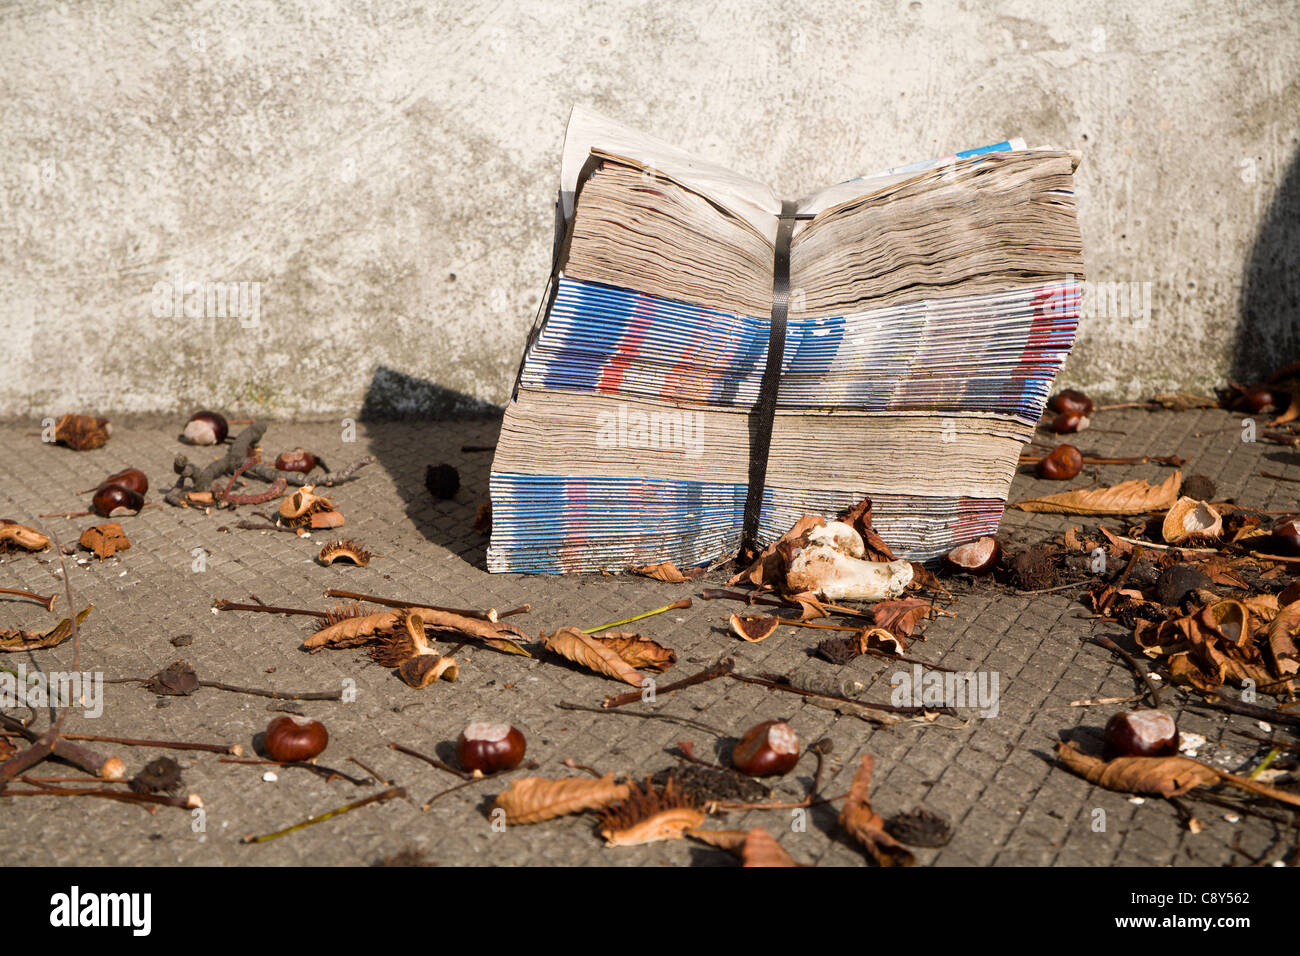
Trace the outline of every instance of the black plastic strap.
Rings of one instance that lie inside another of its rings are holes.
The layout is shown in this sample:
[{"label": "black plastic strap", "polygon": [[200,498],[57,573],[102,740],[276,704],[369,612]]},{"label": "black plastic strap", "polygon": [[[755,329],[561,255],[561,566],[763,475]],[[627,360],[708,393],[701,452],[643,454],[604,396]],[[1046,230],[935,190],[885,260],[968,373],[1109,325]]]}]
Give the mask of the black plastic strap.
[{"label": "black plastic strap", "polygon": [[787,199],[782,205],[775,247],[771,315],[766,367],[761,381],[758,399],[750,419],[749,483],[744,518],[741,553],[743,557],[752,557],[758,551],[757,536],[784,352],[789,306],[790,245],[796,218],[796,203]]}]

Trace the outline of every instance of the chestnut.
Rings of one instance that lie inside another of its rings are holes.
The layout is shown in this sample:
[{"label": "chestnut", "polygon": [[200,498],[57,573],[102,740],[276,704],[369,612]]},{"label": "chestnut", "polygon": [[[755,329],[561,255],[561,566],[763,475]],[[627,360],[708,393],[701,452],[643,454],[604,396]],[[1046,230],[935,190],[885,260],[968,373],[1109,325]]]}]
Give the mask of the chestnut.
[{"label": "chestnut", "polygon": [[1120,756],[1135,756],[1146,757],[1175,755],[1178,751],[1179,735],[1174,719],[1164,711],[1155,709],[1141,709],[1116,713],[1108,720],[1104,732],[1105,750],[1108,758]]},{"label": "chestnut", "polygon": [[1069,444],[1061,444],[1055,448],[1037,464],[1036,470],[1039,477],[1054,480],[1068,480],[1077,476],[1082,468],[1083,461],[1081,452],[1074,446]]},{"label": "chestnut", "polygon": [[1077,411],[1067,411],[1059,414],[1052,421],[1050,428],[1055,434],[1072,434],[1086,429],[1090,423],[1089,416]]},{"label": "chestnut", "polygon": [[793,769],[799,758],[800,753],[797,735],[790,725],[782,721],[766,721],[750,729],[734,747],[731,759],[733,767],[740,772],[752,776],[764,776],[783,775]]},{"label": "chestnut", "polygon": [[97,489],[92,499],[92,510],[97,514],[104,517],[114,517],[121,514],[136,514],[144,507],[144,498],[140,493],[123,485],[114,483],[104,485]]},{"label": "chestnut", "polygon": [[1084,416],[1090,415],[1094,408],[1091,398],[1081,391],[1072,389],[1066,389],[1051,397],[1047,406],[1052,410],[1059,413],[1070,412],[1076,412]]},{"label": "chestnut", "polygon": [[513,769],[521,764],[526,751],[526,740],[520,731],[507,723],[487,721],[475,721],[466,726],[457,741],[457,757],[461,766],[466,770],[483,774],[490,774]]},{"label": "chestnut", "polygon": [[951,571],[968,573],[976,576],[987,574],[997,566],[1002,554],[1000,543],[996,537],[984,536],[975,541],[953,547],[945,556],[945,562]]},{"label": "chestnut", "polygon": [[328,742],[328,733],[324,724],[314,719],[289,714],[275,718],[268,726],[263,737],[263,749],[273,760],[283,762],[298,762],[310,760],[323,752]]},{"label": "chestnut", "polygon": [[1273,534],[1283,549],[1294,555],[1300,555],[1300,519],[1290,518],[1277,523],[1273,529]]},{"label": "chestnut", "polygon": [[200,410],[191,416],[182,435],[182,440],[193,445],[215,445],[224,442],[228,434],[228,424],[226,418],[219,413],[208,410]]},{"label": "chestnut", "polygon": [[97,487],[97,490],[112,484],[117,484],[143,495],[147,493],[149,485],[148,478],[141,470],[134,468],[127,468],[102,480]]},{"label": "chestnut", "polygon": [[1253,414],[1262,412],[1270,408],[1281,404],[1279,397],[1272,389],[1265,385],[1252,385],[1243,389],[1237,403],[1238,408]]},{"label": "chestnut", "polygon": [[275,459],[274,467],[278,470],[305,473],[309,472],[317,466],[318,460],[315,455],[300,447],[282,453]]}]

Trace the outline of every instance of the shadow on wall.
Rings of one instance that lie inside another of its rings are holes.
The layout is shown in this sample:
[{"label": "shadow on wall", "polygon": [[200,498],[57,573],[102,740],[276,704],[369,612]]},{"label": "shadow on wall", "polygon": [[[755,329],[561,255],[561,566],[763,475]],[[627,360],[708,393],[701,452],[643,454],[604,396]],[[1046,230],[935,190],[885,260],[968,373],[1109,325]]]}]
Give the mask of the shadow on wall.
[{"label": "shadow on wall", "polygon": [[[392,479],[402,499],[406,516],[427,540],[454,553],[478,569],[485,569],[488,538],[473,529],[478,508],[488,499],[492,450],[472,450],[496,444],[503,409],[460,392],[381,366],[374,373],[360,413],[378,463]],[[427,467],[446,463],[458,469],[461,484],[454,496],[444,499],[434,497],[424,483]]]},{"label": "shadow on wall", "polygon": [[1300,154],[1296,154],[1261,225],[1244,276],[1240,320],[1234,349],[1231,378],[1243,383],[1261,380],[1286,363],[1300,360]]}]

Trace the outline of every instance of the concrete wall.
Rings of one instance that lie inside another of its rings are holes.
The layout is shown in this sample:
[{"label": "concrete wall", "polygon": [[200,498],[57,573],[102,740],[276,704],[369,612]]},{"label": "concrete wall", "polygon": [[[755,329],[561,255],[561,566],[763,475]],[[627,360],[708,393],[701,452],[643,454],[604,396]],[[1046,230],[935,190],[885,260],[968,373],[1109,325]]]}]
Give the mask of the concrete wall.
[{"label": "concrete wall", "polygon": [[[1297,357],[1297,150],[1300,109],[1300,21],[1294,3],[1158,0],[1143,3],[941,2],[596,2],[340,2],[336,0],[61,3],[19,0],[0,8],[0,176],[0,323],[6,359],[0,381],[0,415],[47,415],[67,410],[164,411],[203,405],[280,415],[331,416],[367,411],[437,411],[506,399],[548,266],[560,140],[570,104],[578,101],[768,181],[789,196],[852,175],[1014,135],[1084,150],[1077,186],[1091,279],[1152,284],[1150,322],[1109,316],[1086,319],[1065,378],[1106,397],[1139,396],[1161,389],[1202,388]],[[257,327],[229,318],[173,316],[153,290],[180,275],[184,282],[259,284]]]}]

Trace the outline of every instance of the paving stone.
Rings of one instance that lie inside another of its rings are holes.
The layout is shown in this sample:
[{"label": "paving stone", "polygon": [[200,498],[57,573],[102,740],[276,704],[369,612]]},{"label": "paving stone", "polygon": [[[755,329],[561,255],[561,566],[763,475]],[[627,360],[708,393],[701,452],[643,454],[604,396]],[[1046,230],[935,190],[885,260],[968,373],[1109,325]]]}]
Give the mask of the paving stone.
[{"label": "paving stone", "polygon": [[[264,767],[223,763],[213,754],[181,753],[187,790],[203,795],[203,828],[184,811],[166,809],[153,816],[110,801],[0,797],[0,852],[7,862],[35,864],[224,865],[365,864],[408,847],[443,865],[734,865],[730,854],[682,842],[606,850],[589,816],[495,832],[487,808],[502,784],[488,781],[448,793],[422,813],[421,804],[460,781],[387,747],[390,740],[445,757],[461,726],[479,715],[507,718],[525,729],[539,774],[566,775],[565,761],[639,776],[674,765],[677,741],[690,740],[701,758],[723,760],[736,736],[763,719],[788,718],[805,742],[832,739],[821,790],[832,795],[847,791],[862,753],[876,756],[873,804],[885,816],[923,805],[950,815],[956,830],[948,847],[916,851],[921,865],[1219,865],[1277,858],[1287,849],[1273,823],[1249,816],[1231,824],[1217,806],[1194,804],[1204,832],[1191,836],[1168,804],[1099,790],[1052,764],[1053,745],[1065,734],[1092,740],[1115,706],[1069,706],[1072,700],[1135,693],[1128,667],[1087,640],[1097,629],[1068,592],[1028,595],[965,589],[908,653],[953,669],[998,671],[1001,695],[996,718],[882,725],[753,686],[720,680],[660,698],[653,710],[717,727],[724,737],[672,722],[559,709],[563,701],[592,706],[624,688],[581,669],[466,647],[459,681],[415,692],[357,650],[305,654],[297,648],[312,626],[306,618],[211,612],[214,598],[325,610],[329,586],[462,607],[533,608],[515,620],[530,633],[564,624],[592,627],[696,594],[698,584],[671,585],[635,577],[490,575],[484,569],[486,540],[471,528],[486,493],[491,454],[460,449],[494,442],[499,422],[486,418],[441,422],[360,423],[347,443],[339,423],[273,424],[263,444],[268,455],[302,444],[337,465],[369,453],[378,459],[357,480],[328,491],[348,520],[343,531],[380,554],[368,568],[318,566],[313,559],[323,540],[236,528],[240,515],[154,507],[123,521],[133,547],[108,561],[66,559],[76,599],[95,606],[84,628],[83,665],[110,678],[145,676],[177,659],[187,659],[205,679],[292,691],[355,688],[353,703],[302,702],[298,709],[328,721],[332,741],[321,762],[361,777],[351,755],[409,789],[410,799],[372,807],[262,845],[240,845],[241,834],[270,831],[376,791],[285,767],[264,783]],[[40,443],[30,422],[0,423],[0,515],[50,528],[67,545],[98,518],[36,519],[37,514],[85,507],[76,491],[129,464],[146,469],[160,502],[177,452],[205,462],[212,453],[179,446],[176,423],[144,418],[120,420],[107,447],[82,454]],[[1270,446],[1240,442],[1240,416],[1212,410],[1177,413],[1104,412],[1106,433],[1079,435],[1080,446],[1110,455],[1179,454],[1218,483],[1220,495],[1271,510],[1297,506],[1295,486],[1259,477],[1261,468],[1300,478],[1300,461]],[[731,605],[696,600],[691,608],[641,621],[639,631],[676,649],[680,661],[662,680],[684,677],[724,654],[736,657],[738,670],[865,683],[864,700],[888,701],[893,673],[909,668],[868,656],[838,667],[809,656],[815,633],[790,630],[759,645],[741,645],[724,628]],[[239,743],[247,748],[276,712],[277,702],[204,688],[190,698],[157,698],[133,684],[107,684],[102,717],[71,717],[70,730],[87,733]],[[864,854],[837,828],[835,807],[818,806],[803,818],[784,810],[727,815],[720,827],[766,826],[802,863],[868,865]],[[1175,705],[1182,728],[1208,738],[1200,757],[1225,769],[1249,771],[1261,752],[1236,730],[1260,733],[1253,720],[1199,714]],[[0,585],[50,593],[61,588],[57,559],[50,553],[0,557]],[[1030,544],[1088,520],[1010,511],[1003,522],[1007,539]],[[434,501],[423,486],[424,466],[443,461],[460,469],[462,488],[453,500]],[[0,603],[0,626],[49,626],[57,619],[30,604]],[[1098,484],[1166,474],[1156,466],[1091,468]],[[797,801],[811,780],[812,763],[772,787],[778,799]],[[1061,490],[1029,473],[1015,477],[1012,501]],[[71,665],[67,643],[25,662],[57,670]],[[119,748],[133,771],[158,753],[148,749]],[[1097,810],[1105,811],[1105,830],[1093,829]],[[193,641],[180,649],[170,641],[182,633]]]}]

